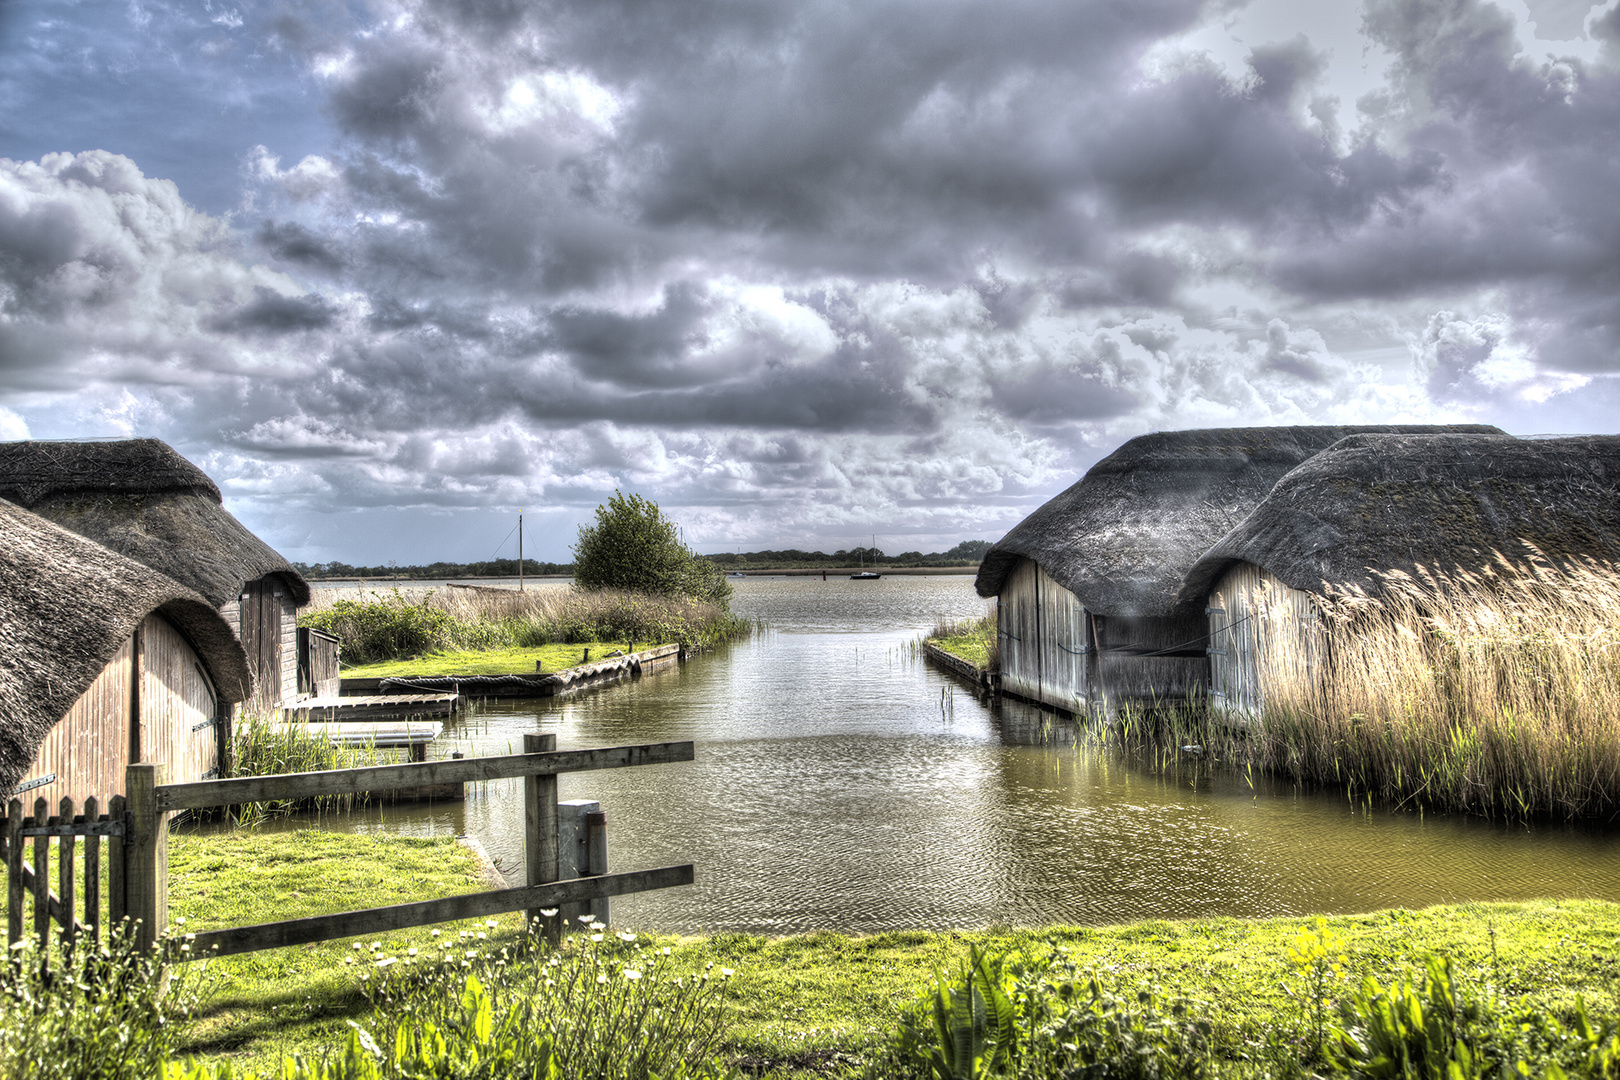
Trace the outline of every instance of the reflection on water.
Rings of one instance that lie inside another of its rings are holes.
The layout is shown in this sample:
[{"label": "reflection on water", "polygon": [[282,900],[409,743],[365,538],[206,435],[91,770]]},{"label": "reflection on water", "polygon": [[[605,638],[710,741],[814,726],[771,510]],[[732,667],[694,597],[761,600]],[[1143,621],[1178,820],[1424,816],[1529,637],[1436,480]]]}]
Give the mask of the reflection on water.
[{"label": "reflection on water", "polygon": [[[1620,847],[1613,834],[1396,814],[1219,771],[1193,760],[1161,774],[1077,743],[1072,728],[1015,702],[987,707],[964,685],[928,666],[909,644],[939,616],[970,617],[985,610],[967,577],[887,577],[877,582],[788,578],[737,580],[736,611],[766,620],[769,630],[672,671],[561,700],[487,703],[446,731],[434,754],[516,752],[524,731],[556,731],[561,748],[694,738],[696,762],[563,777],[562,798],[599,798],[609,817],[614,870],[692,861],[697,866],[696,886],[615,900],[615,920],[648,928],[783,933],[822,927],[865,932],[905,927],[962,928],[990,923],[1105,922],[1218,914],[1257,916],[1558,895],[1620,899]],[[384,808],[347,822],[353,828],[474,833],[506,869],[522,867],[520,781],[471,785],[464,805]]]}]

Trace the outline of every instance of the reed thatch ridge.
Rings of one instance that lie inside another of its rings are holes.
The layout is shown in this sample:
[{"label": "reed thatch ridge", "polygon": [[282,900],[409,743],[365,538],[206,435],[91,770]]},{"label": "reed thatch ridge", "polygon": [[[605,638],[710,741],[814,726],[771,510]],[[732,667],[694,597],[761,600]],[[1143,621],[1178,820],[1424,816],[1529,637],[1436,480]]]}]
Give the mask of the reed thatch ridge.
[{"label": "reed thatch ridge", "polygon": [[986,554],[975,582],[979,596],[998,596],[1007,577],[1023,557],[1033,560],[1095,615],[1161,617],[1185,613],[1191,605],[1178,598],[1185,574],[1205,551],[1241,522],[1283,476],[1346,436],[1460,433],[1509,439],[1505,432],[1488,425],[1387,425],[1383,426],[1311,426],[1211,429],[1153,433],[1131,439],[1090,469],[1082,479],[1029,515]]},{"label": "reed thatch ridge", "polygon": [[0,496],[189,586],[219,608],[236,599],[244,584],[272,574],[282,577],[299,606],[310,602],[310,587],[292,565],[225,510],[218,487],[203,472],[159,439],[145,438],[109,441],[27,441],[0,443]]},{"label": "reed thatch ridge", "polygon": [[1241,561],[1265,569],[1291,588],[1321,594],[1328,586],[1358,588],[1373,596],[1382,592],[1389,571],[1412,573],[1421,567],[1440,576],[1456,569],[1476,573],[1492,565],[1498,556],[1568,566],[1591,559],[1620,566],[1620,436],[1594,436],[1525,441],[1462,435],[1346,438],[1288,474],[1243,522],[1210,548],[1189,571],[1179,599],[1198,603],[1229,567]]},{"label": "reed thatch ridge", "polygon": [[0,793],[9,793],[18,784],[48,734],[98,676],[144,618],[155,611],[181,631],[206,664],[223,708],[245,699],[251,682],[245,653],[222,615],[203,597],[175,581],[0,498]]}]

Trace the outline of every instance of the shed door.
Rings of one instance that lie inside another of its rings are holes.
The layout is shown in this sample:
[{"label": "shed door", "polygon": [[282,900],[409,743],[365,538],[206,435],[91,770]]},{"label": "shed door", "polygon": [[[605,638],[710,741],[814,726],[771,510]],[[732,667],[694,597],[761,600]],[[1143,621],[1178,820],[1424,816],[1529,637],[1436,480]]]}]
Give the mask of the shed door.
[{"label": "shed door", "polygon": [[254,703],[258,709],[270,709],[281,701],[282,606],[272,578],[261,578],[244,586],[240,599],[241,638],[254,678]]}]

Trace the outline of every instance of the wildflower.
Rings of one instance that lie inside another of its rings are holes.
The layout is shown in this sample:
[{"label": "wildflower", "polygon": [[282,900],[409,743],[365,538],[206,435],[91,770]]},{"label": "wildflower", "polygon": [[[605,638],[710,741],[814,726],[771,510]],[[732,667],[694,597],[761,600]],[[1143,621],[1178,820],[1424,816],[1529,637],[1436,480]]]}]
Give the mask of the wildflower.
[{"label": "wildflower", "polygon": [[418,954],[418,948],[412,947],[407,950],[407,955],[413,957]]},{"label": "wildflower", "polygon": [[431,930],[431,936],[435,938],[439,937],[441,934],[441,930],[437,929]]},{"label": "wildflower", "polygon": [[631,942],[635,940],[637,936],[635,933],[626,931],[616,932],[616,937],[625,942]]},{"label": "wildflower", "polygon": [[540,911],[541,915],[548,919],[557,916],[559,909],[553,908],[542,908]]},{"label": "wildflower", "polygon": [[590,914],[586,914],[578,917],[578,921],[588,924],[594,920],[594,915]]},{"label": "wildflower", "polygon": [[487,934],[481,931],[476,934],[476,939],[481,941],[487,939]]},{"label": "wildflower", "polygon": [[671,948],[668,946],[666,946],[661,949],[661,955],[668,957],[667,956],[671,955]]},{"label": "wildflower", "polygon": [[628,980],[633,981],[639,980],[642,976],[641,971],[626,968],[623,972],[624,975]]},{"label": "wildflower", "polygon": [[591,935],[590,939],[592,942],[599,943],[604,940],[604,935],[600,933],[596,933]]},{"label": "wildflower", "polygon": [[375,968],[379,969],[394,965],[397,961],[397,957],[387,957],[377,961],[374,965]]},{"label": "wildflower", "polygon": [[496,920],[492,919],[485,920],[485,926],[491,929],[495,928],[497,924]]},{"label": "wildflower", "polygon": [[722,968],[721,971],[722,976],[728,978],[735,974],[734,970],[729,968]]},{"label": "wildflower", "polygon": [[597,978],[598,984],[605,984],[609,981],[605,974],[599,974]]}]

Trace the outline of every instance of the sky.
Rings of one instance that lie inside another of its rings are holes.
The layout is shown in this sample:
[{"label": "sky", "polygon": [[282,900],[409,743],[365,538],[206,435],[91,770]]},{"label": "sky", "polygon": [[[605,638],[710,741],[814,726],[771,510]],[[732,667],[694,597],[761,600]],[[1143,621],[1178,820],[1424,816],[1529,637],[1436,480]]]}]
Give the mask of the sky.
[{"label": "sky", "polygon": [[1408,0],[1305,4],[1284,0],[274,0],[262,3],[0,0],[0,438],[161,437],[210,473],[235,514],[292,560],[378,564],[512,556],[520,511],[530,557],[562,560],[595,507],[618,489],[655,499],[700,552],[770,548],[943,550],[963,539],[994,539],[1128,438],[1154,430],[1303,423],[1495,423],[1518,435],[1615,432],[1620,392],[1620,2]]}]

